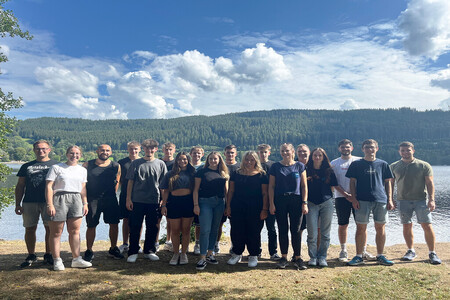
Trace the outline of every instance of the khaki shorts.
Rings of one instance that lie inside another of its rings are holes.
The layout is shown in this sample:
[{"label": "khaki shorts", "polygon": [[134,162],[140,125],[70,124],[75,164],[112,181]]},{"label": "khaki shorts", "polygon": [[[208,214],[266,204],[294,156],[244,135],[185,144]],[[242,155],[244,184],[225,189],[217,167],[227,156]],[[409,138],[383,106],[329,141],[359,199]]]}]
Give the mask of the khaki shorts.
[{"label": "khaki shorts", "polygon": [[47,226],[50,219],[50,217],[47,212],[47,206],[45,202],[24,202],[26,203],[22,203],[23,213],[22,215],[23,219],[23,226],[27,228],[29,227],[33,227],[37,225],[39,221],[39,217],[41,217],[44,225]]},{"label": "khaki shorts", "polygon": [[81,193],[56,193],[53,198],[53,203],[56,212],[54,217],[50,217],[52,221],[58,222],[62,221],[66,221],[72,218],[78,218],[83,217],[83,206],[81,197]]}]

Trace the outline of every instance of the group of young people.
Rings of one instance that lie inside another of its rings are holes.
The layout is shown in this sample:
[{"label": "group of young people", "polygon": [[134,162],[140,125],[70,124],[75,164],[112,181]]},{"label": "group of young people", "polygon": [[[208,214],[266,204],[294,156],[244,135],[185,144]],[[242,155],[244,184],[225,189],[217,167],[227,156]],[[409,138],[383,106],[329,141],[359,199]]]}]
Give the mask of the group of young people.
[{"label": "group of young people", "polygon": [[[122,259],[127,251],[127,262],[136,263],[139,253],[151,261],[160,260],[157,254],[160,223],[163,216],[167,218],[167,233],[165,249],[173,252],[169,265],[188,264],[187,253],[191,236],[190,231],[192,224],[196,226],[194,253],[200,256],[195,269],[202,270],[209,264],[219,264],[214,255],[220,252],[219,242],[224,221],[230,220],[232,245],[227,263],[233,265],[239,263],[246,248],[248,252],[248,267],[256,267],[261,253],[261,231],[265,222],[268,234],[268,247],[271,260],[276,260],[278,268],[285,268],[291,260],[295,267],[302,270],[310,266],[326,267],[333,214],[335,209],[339,225],[338,232],[341,249],[339,260],[351,266],[363,264],[365,259],[372,259],[383,265],[395,264],[384,255],[385,225],[388,220],[388,211],[396,207],[393,200],[393,186],[397,183],[397,206],[400,212],[404,236],[408,249],[402,260],[411,261],[416,257],[413,241],[412,216],[414,212],[424,231],[429,251],[430,264],[441,264],[435,250],[435,237],[431,222],[431,212],[435,209],[433,175],[429,164],[414,157],[414,144],[405,141],[399,145],[400,160],[390,165],[376,157],[378,143],[370,138],[362,143],[363,158],[352,156],[353,144],[349,139],[340,140],[338,147],[341,156],[331,162],[323,148],[316,148],[311,151],[307,145],[282,144],[280,148],[281,162],[269,161],[271,147],[266,144],[259,145],[257,151],[246,151],[240,163],[236,162],[237,148],[233,144],[225,147],[224,158],[220,152],[212,151],[202,163],[204,152],[201,147],[193,147],[189,153],[181,151],[174,157],[176,150],[174,143],[164,143],[163,148],[164,156],[161,160],[156,157],[159,143],[151,138],[141,142],[128,142],[129,156],[115,163],[109,159],[112,153],[111,146],[103,144],[97,148],[97,158],[78,165],[82,154],[78,145],[67,148],[65,164],[49,159],[50,145],[46,140],[38,140],[32,147],[37,159],[23,165],[17,174],[19,178],[16,187],[16,213],[23,216],[28,256],[20,267],[28,267],[36,261],[35,246],[37,224],[41,215],[46,230],[44,262],[53,265],[54,270],[64,270],[65,266],[60,256],[60,238],[66,223],[73,258],[70,266],[77,268],[91,267],[96,228],[103,213],[103,221],[109,225],[110,248],[108,252],[114,259]],[[352,213],[356,223],[356,255],[348,262],[347,229]],[[377,256],[373,256],[366,251],[367,237],[367,226],[371,213],[375,224]],[[83,258],[80,254],[80,226],[84,215],[87,223],[86,240],[87,247]],[[308,263],[301,259],[301,242],[303,229],[307,229]],[[119,219],[122,219],[123,244],[117,247]],[[140,241],[145,218],[145,241],[141,250]],[[293,253],[292,259],[288,259],[289,231]],[[116,194],[120,185],[122,190],[118,202]],[[276,252],[279,244],[281,256]],[[145,156],[139,157],[142,149]]]}]

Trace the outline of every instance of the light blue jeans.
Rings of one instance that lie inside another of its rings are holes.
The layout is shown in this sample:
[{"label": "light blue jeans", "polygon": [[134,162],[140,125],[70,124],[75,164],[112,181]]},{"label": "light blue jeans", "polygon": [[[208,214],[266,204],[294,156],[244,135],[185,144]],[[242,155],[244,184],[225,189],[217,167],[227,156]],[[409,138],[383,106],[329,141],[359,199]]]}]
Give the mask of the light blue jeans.
[{"label": "light blue jeans", "polygon": [[[327,255],[327,251],[329,247],[330,241],[330,233],[333,214],[334,207],[332,199],[330,199],[318,205],[317,205],[309,201],[308,204],[308,214],[306,215],[308,235],[307,239],[308,249],[308,253],[311,259],[322,259],[320,258],[326,259]],[[320,244],[317,248],[318,229],[318,225],[320,219],[320,233],[321,235]]]},{"label": "light blue jeans", "polygon": [[215,196],[208,198],[199,198],[199,204],[200,212],[199,216],[200,228],[200,255],[206,255],[208,250],[214,250],[214,247],[217,240],[218,231],[225,208],[225,202],[224,198]]}]

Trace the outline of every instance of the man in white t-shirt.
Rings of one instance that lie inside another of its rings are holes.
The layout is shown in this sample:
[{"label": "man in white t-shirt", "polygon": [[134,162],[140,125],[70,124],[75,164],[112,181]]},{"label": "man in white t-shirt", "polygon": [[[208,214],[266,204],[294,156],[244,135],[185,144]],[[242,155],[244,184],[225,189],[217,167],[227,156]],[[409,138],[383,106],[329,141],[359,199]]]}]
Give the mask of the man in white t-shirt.
[{"label": "man in white t-shirt", "polygon": [[[352,204],[349,199],[351,195],[350,190],[350,178],[347,178],[345,175],[349,167],[352,162],[361,159],[361,157],[352,156],[353,146],[351,141],[347,139],[343,139],[338,144],[338,149],[341,154],[339,158],[334,159],[331,164],[339,185],[334,188],[335,206],[338,219],[338,234],[341,247],[341,251],[339,255],[339,261],[344,262],[348,261],[348,254],[346,246],[347,238],[347,231],[350,218],[350,215],[355,213]],[[376,258],[364,249],[363,256],[366,259],[374,259]]]}]

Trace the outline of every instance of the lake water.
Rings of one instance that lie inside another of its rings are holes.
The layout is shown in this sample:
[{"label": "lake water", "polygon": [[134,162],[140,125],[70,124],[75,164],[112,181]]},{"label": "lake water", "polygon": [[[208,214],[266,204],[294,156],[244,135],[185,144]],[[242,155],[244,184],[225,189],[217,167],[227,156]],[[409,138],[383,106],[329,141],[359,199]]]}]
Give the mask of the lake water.
[{"label": "lake water", "polygon": [[[450,242],[450,166],[433,166],[436,195],[436,209],[433,213],[433,226],[435,230],[437,242]],[[14,205],[9,207],[2,213],[0,221],[0,239],[9,240],[23,240],[24,230],[22,223],[22,217],[15,214]],[[386,240],[386,245],[403,244],[402,226],[400,222],[398,211],[389,212],[389,222],[386,226],[387,239]],[[97,240],[108,240],[108,225],[101,223],[97,228]],[[339,244],[337,232],[338,227],[336,215],[334,216],[332,225],[331,244]],[[415,240],[416,243],[425,243],[423,232],[419,224],[414,224]],[[372,220],[368,227],[368,244],[375,245],[375,231]],[[349,227],[349,243],[354,243],[355,225],[351,220]],[[37,241],[44,241],[44,228],[40,222],[37,232]],[[84,219],[83,220],[81,231],[81,238],[85,240],[86,223]],[[224,233],[229,236],[230,226],[228,221],[224,224]],[[160,236],[165,235],[165,219],[162,219]],[[264,226],[262,234],[262,240],[267,243],[267,233]],[[65,231],[61,240],[67,240],[68,236]],[[17,169],[17,165],[10,165],[11,168]],[[303,242],[306,242],[306,233],[303,237]],[[121,232],[118,239],[121,240]]]}]

